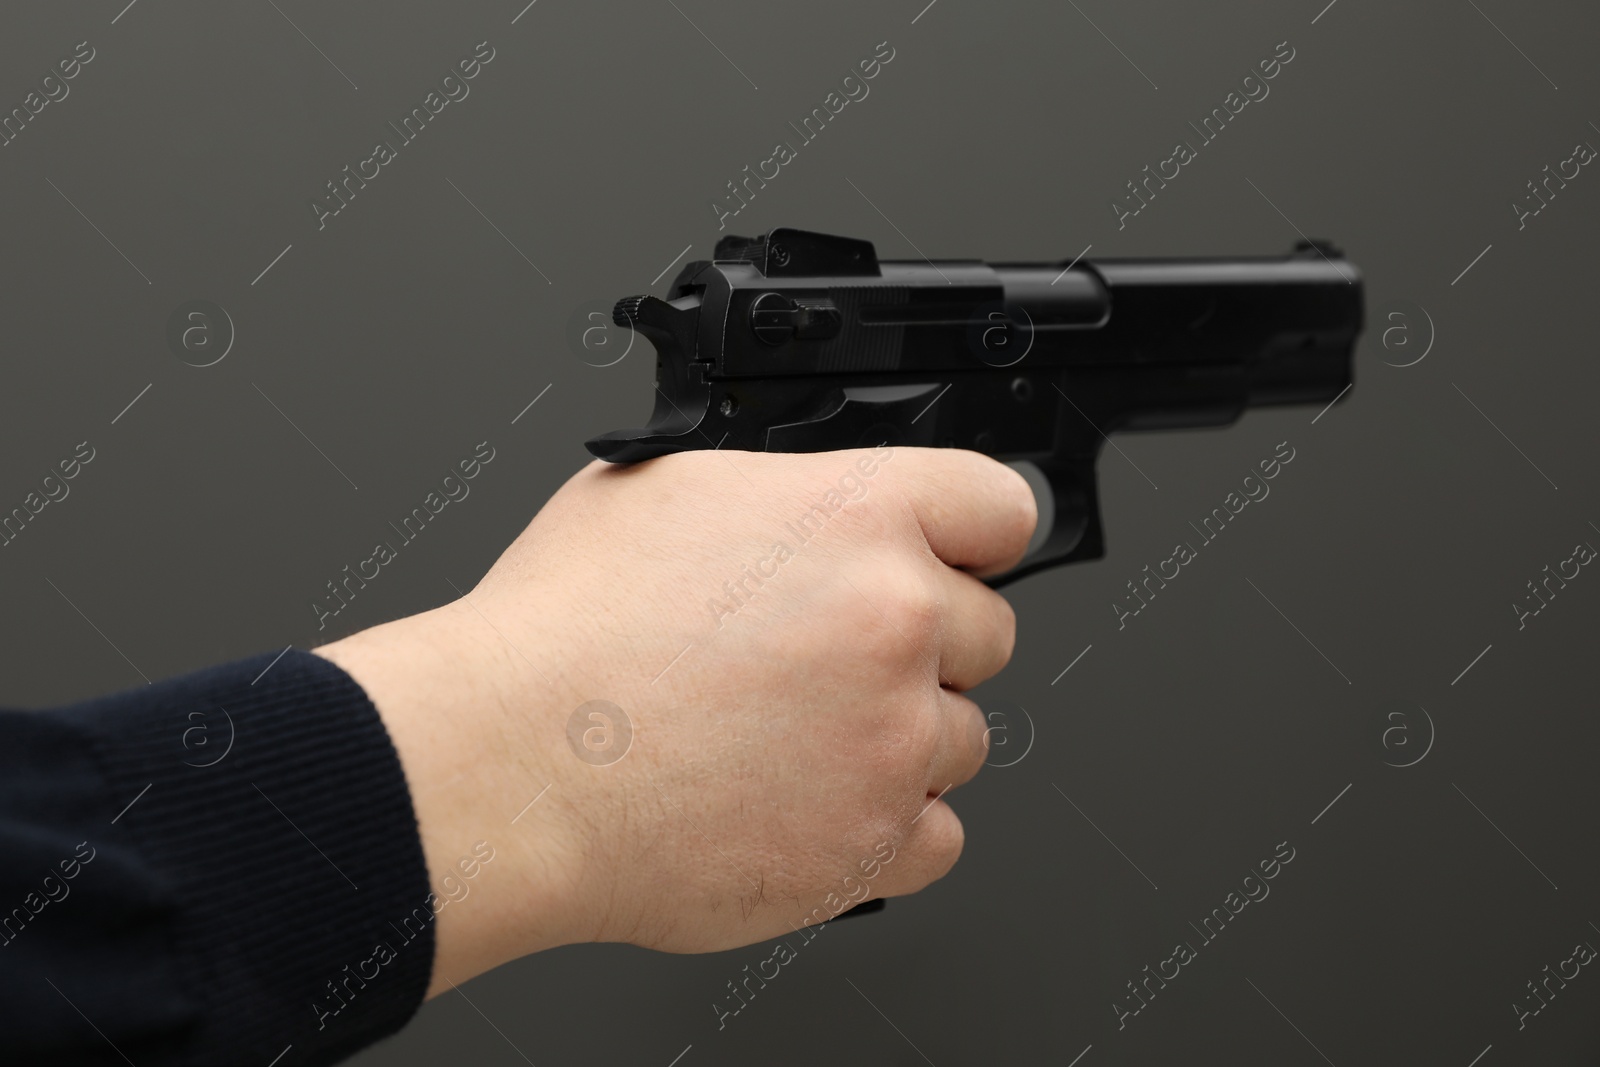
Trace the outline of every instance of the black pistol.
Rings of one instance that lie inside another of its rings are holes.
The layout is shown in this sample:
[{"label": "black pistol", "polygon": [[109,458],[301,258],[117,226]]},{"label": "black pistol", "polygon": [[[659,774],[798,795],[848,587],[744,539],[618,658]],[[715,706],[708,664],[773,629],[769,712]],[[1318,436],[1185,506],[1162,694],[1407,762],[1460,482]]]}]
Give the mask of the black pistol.
[{"label": "black pistol", "polygon": [[1103,555],[1094,460],[1111,432],[1228,425],[1252,404],[1331,404],[1352,384],[1353,351],[1363,323],[1362,285],[1357,270],[1329,243],[1306,241],[1285,257],[990,263],[972,260],[880,261],[868,241],[780,227],[754,239],[729,236],[718,241],[712,261],[691,262],[677,275],[666,299],[636,295],[617,302],[612,319],[649,339],[658,352],[656,398],[648,427],[607,432],[586,442],[594,456],[620,464],[690,449],[809,452],[881,445],[960,447],[1010,463],[1027,477],[1039,502],[1039,529],[1021,565],[989,583],[996,587],[1044,568]]}]

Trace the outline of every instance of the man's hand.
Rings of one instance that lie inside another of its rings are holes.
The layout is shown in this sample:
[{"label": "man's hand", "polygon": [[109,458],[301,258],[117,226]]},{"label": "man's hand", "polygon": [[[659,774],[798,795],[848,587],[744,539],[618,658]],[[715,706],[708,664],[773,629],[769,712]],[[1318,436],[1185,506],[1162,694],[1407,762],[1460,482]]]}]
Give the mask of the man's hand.
[{"label": "man's hand", "polygon": [[[963,827],[941,795],[975,775],[986,753],[984,718],[964,692],[1001,670],[1012,653],[1015,620],[1007,602],[977,579],[1015,565],[1034,531],[1035,503],[1021,476],[972,451],[883,448],[805,455],[691,451],[624,468],[595,462],[571,478],[468,596],[431,612],[371,629],[318,650],[362,683],[382,715],[406,769],[430,871],[441,900],[433,993],[515,957],[561,944],[604,939],[683,953],[725,949],[769,939],[868,898],[912,893],[947,873],[962,851]],[[456,866],[482,840],[495,852],[467,881]]]}]

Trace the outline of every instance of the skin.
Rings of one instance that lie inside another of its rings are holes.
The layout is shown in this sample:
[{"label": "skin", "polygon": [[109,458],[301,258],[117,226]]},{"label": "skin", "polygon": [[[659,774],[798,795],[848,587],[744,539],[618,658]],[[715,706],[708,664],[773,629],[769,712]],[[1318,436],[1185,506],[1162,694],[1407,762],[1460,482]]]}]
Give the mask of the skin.
[{"label": "skin", "polygon": [[[977,453],[948,449],[887,448],[803,455],[692,451],[628,467],[591,463],[554,495],[476,587],[459,601],[318,648],[366,689],[388,728],[407,776],[433,886],[449,903],[436,917],[437,952],[430,996],[514,958],[568,943],[613,940],[676,953],[716,951],[765,941],[864,898],[913,893],[946,874],[962,852],[963,826],[941,794],[975,776],[987,753],[983,714],[963,693],[999,671],[1013,652],[1015,618],[1006,601],[978,580],[1019,560],[1036,523],[1034,499],[1020,475]],[[633,728],[627,752],[602,720],[580,718],[575,736],[602,743],[599,763],[578,758],[567,730],[576,708],[598,698],[621,707]],[[856,496],[826,518],[803,545],[792,529],[832,489]],[[484,840],[495,856],[464,879],[456,865]],[[723,584],[744,579],[743,605],[719,618],[710,601],[736,607]],[[778,541],[797,551],[781,565],[771,559]]]}]

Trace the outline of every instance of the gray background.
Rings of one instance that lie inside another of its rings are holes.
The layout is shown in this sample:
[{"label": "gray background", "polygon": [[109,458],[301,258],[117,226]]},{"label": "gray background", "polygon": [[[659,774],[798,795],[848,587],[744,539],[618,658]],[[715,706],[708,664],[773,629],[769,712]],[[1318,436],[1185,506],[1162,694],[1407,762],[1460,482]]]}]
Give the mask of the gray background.
[{"label": "gray background", "polygon": [[[10,3],[0,17],[0,106],[9,109],[83,38],[98,54],[0,158],[5,222],[0,502],[8,511],[83,439],[97,457],[0,557],[8,705],[59,703],[292,643],[303,647],[444,601],[476,579],[585,454],[586,435],[640,422],[649,408],[650,359],[589,367],[566,340],[573,313],[643,290],[686,244],[704,258],[718,235],[708,202],[887,39],[896,58],[728,229],[794,225],[874,239],[884,256],[1019,259],[1284,252],[1300,230],[1339,241],[1366,275],[1370,311],[1354,391],[1335,409],[1253,412],[1228,431],[1122,437],[1101,461],[1108,556],[1013,586],[1020,633],[1014,664],[977,695],[1028,709],[1032,750],[953,797],[969,833],[964,861],[940,884],[876,917],[833,927],[720,1033],[710,1006],[767,947],[693,958],[583,945],[519,961],[427,1005],[409,1029],[356,1063],[940,1063],[1498,1064],[1596,1062],[1600,977],[1586,972],[1519,1032],[1512,1003],[1582,940],[1600,943],[1593,681],[1596,587],[1588,569],[1521,632],[1509,603],[1596,530],[1592,244],[1600,183],[1588,167],[1520,232],[1509,203],[1581,138],[1600,145],[1593,6],[1480,0],[1038,4],[677,1],[315,3]],[[482,439],[499,452],[464,500],[320,634],[308,603]],[[307,202],[484,39],[497,57],[400,157],[319,233]],[[1257,504],[1120,633],[1109,604],[1284,439],[1298,454]],[[1119,231],[1108,203],[1286,39],[1296,59],[1149,207]],[[1157,999],[1119,1031],[1114,1003],[1282,840],[1296,859]],[[238,333],[227,359],[195,369],[168,350],[167,316],[194,297],[225,307]],[[1026,748],[1028,721],[1012,713],[1004,752]]]}]

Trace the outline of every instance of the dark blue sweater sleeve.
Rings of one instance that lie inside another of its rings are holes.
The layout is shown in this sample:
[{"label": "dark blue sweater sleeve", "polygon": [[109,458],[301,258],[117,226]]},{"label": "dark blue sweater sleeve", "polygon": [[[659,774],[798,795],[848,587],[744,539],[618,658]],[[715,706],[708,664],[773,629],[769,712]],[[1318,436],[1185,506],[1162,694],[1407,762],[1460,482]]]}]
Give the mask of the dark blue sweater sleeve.
[{"label": "dark blue sweater sleeve", "polygon": [[240,661],[74,706],[46,711],[0,711],[0,1061],[12,1063],[330,1064],[399,1029],[418,1009],[430,980],[435,941],[427,870],[403,768],[381,720],[363,690],[337,666],[307,652],[291,650]]}]

